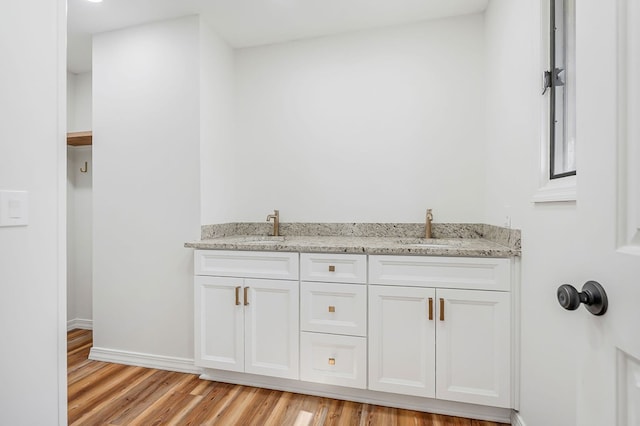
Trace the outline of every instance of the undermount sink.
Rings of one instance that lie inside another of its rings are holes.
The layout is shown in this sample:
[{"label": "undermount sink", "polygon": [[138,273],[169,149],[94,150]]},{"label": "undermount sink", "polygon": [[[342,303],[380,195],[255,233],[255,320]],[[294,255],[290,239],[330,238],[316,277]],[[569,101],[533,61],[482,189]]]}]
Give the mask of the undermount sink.
[{"label": "undermount sink", "polygon": [[410,247],[423,248],[443,248],[458,247],[462,245],[462,241],[459,241],[451,239],[410,239],[402,240],[398,241],[399,243]]},{"label": "undermount sink", "polygon": [[244,244],[257,245],[266,245],[283,242],[285,238],[284,236],[248,236],[242,238],[238,240],[238,243]]}]

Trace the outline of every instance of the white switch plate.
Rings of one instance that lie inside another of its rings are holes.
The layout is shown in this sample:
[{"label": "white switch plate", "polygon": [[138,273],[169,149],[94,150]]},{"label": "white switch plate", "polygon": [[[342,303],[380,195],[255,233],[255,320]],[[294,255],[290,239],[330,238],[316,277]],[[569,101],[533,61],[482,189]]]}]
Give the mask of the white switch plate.
[{"label": "white switch plate", "polygon": [[0,191],[0,227],[23,226],[28,225],[28,191]]}]

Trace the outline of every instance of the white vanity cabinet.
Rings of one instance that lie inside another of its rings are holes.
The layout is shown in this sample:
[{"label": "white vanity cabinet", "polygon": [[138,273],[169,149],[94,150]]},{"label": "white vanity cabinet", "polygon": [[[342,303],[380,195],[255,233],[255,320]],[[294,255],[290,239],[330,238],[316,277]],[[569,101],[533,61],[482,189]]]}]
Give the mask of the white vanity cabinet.
[{"label": "white vanity cabinet", "polygon": [[369,256],[369,389],[505,408],[511,407],[511,327],[510,260],[489,258],[462,258],[391,256]]},{"label": "white vanity cabinet", "polygon": [[301,329],[300,378],[305,381],[365,389],[367,382],[367,346],[366,342],[367,316],[366,255],[344,254],[314,254],[302,253],[300,258],[301,266],[301,296],[300,319]]},{"label": "white vanity cabinet", "polygon": [[277,253],[197,250],[195,256],[195,364],[202,367],[292,379],[299,379],[299,304],[298,253]]},{"label": "white vanity cabinet", "polygon": [[371,401],[405,408],[434,410],[453,414],[463,412],[466,416],[508,419],[508,410],[517,406],[516,375],[512,369],[515,333],[512,307],[516,305],[517,283],[517,264],[510,258],[421,256],[206,250],[195,250],[195,364],[204,368],[203,378],[270,388]]}]

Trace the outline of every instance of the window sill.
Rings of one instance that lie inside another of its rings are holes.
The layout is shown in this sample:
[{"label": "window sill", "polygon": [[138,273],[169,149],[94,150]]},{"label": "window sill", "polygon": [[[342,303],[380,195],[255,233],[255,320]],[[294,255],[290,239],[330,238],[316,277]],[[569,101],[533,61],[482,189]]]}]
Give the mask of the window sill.
[{"label": "window sill", "polygon": [[577,193],[576,176],[571,176],[551,181],[547,181],[545,185],[538,189],[532,200],[533,203],[565,202],[575,202]]}]

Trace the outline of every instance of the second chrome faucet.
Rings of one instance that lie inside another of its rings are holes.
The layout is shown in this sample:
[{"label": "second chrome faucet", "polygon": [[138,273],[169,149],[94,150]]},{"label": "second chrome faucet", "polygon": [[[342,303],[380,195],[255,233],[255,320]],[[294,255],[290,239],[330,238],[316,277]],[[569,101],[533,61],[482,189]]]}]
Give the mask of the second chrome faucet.
[{"label": "second chrome faucet", "polygon": [[274,210],[274,214],[272,214],[268,215],[266,219],[268,223],[272,218],[274,220],[273,227],[273,236],[279,236],[279,210]]}]

